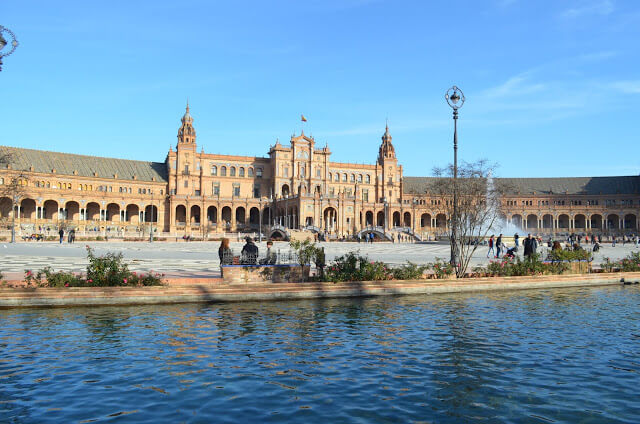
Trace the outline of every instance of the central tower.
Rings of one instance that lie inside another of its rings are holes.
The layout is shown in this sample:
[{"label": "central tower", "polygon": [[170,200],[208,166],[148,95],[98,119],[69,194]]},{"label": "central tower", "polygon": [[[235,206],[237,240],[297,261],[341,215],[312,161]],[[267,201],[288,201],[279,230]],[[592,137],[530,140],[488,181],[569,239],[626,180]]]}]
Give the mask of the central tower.
[{"label": "central tower", "polygon": [[378,180],[378,198],[380,201],[393,202],[397,202],[400,196],[400,191],[401,169],[398,165],[395,150],[392,144],[392,136],[390,135],[388,125],[386,125],[385,132],[381,138],[382,142],[379,148],[379,152],[377,160],[377,166],[379,170]]}]

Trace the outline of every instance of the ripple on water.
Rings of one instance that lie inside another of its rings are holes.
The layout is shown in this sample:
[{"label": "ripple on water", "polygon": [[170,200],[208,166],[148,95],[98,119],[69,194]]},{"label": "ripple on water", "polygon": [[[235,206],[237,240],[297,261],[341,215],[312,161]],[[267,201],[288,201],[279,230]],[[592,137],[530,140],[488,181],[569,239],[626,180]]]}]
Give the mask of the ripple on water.
[{"label": "ripple on water", "polygon": [[284,421],[389,423],[412,422],[458,423],[463,422],[637,422],[640,406],[635,390],[640,382],[639,288],[612,287],[480,294],[211,305],[3,310],[0,337],[3,355],[0,359],[0,422],[28,423],[65,422],[99,422],[116,419],[125,422],[280,422]]}]

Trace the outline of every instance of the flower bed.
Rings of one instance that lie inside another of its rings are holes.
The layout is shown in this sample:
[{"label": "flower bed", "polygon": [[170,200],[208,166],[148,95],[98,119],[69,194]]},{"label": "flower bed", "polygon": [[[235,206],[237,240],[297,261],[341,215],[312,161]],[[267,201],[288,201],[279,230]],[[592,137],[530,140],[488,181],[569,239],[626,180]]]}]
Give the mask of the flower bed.
[{"label": "flower bed", "polygon": [[27,287],[89,287],[112,286],[151,286],[162,285],[161,274],[150,271],[146,273],[139,273],[130,271],[127,264],[123,262],[123,253],[108,253],[103,256],[95,256],[91,248],[86,246],[89,263],[85,275],[66,271],[54,271],[49,265],[40,271],[25,270],[25,280]]}]

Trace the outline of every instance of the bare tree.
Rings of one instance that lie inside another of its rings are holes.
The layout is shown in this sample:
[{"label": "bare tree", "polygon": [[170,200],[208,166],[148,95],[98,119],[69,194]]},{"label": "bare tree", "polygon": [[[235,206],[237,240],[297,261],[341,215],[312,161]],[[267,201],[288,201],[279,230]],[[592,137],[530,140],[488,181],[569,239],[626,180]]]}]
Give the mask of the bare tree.
[{"label": "bare tree", "polygon": [[15,217],[17,209],[20,204],[21,200],[27,196],[27,191],[28,180],[27,176],[21,173],[19,173],[12,176],[8,182],[0,187],[0,196],[7,197],[10,199],[12,205],[11,222],[11,243],[15,243]]},{"label": "bare tree", "polygon": [[[490,165],[484,159],[473,163],[462,163],[458,168],[457,172],[458,178],[454,180],[453,165],[443,168],[434,168],[433,172],[436,177],[430,187],[430,194],[436,201],[434,206],[440,213],[444,213],[448,219],[448,231],[453,257],[454,249],[457,257],[456,272],[457,277],[463,277],[466,273],[473,255],[479,244],[503,216],[501,200],[507,189],[501,182],[495,181],[491,177],[496,166]],[[454,205],[454,199],[457,199],[457,209]],[[455,212],[457,217],[453,220]]]}]

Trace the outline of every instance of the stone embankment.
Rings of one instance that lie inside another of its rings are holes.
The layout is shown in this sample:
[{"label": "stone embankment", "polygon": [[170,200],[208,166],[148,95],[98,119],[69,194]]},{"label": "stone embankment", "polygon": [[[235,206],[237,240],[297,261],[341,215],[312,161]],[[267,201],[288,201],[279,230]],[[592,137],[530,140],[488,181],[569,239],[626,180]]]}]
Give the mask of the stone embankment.
[{"label": "stone embankment", "polygon": [[149,287],[36,288],[4,286],[0,288],[0,307],[33,307],[117,305],[224,302],[353,297],[392,295],[458,293],[469,292],[599,286],[640,282],[640,272],[637,273],[623,273],[526,277],[498,277],[443,280],[412,280],[329,283],[312,282],[302,283],[260,283],[230,284],[224,283],[218,278],[176,278],[168,280],[166,285]]}]

